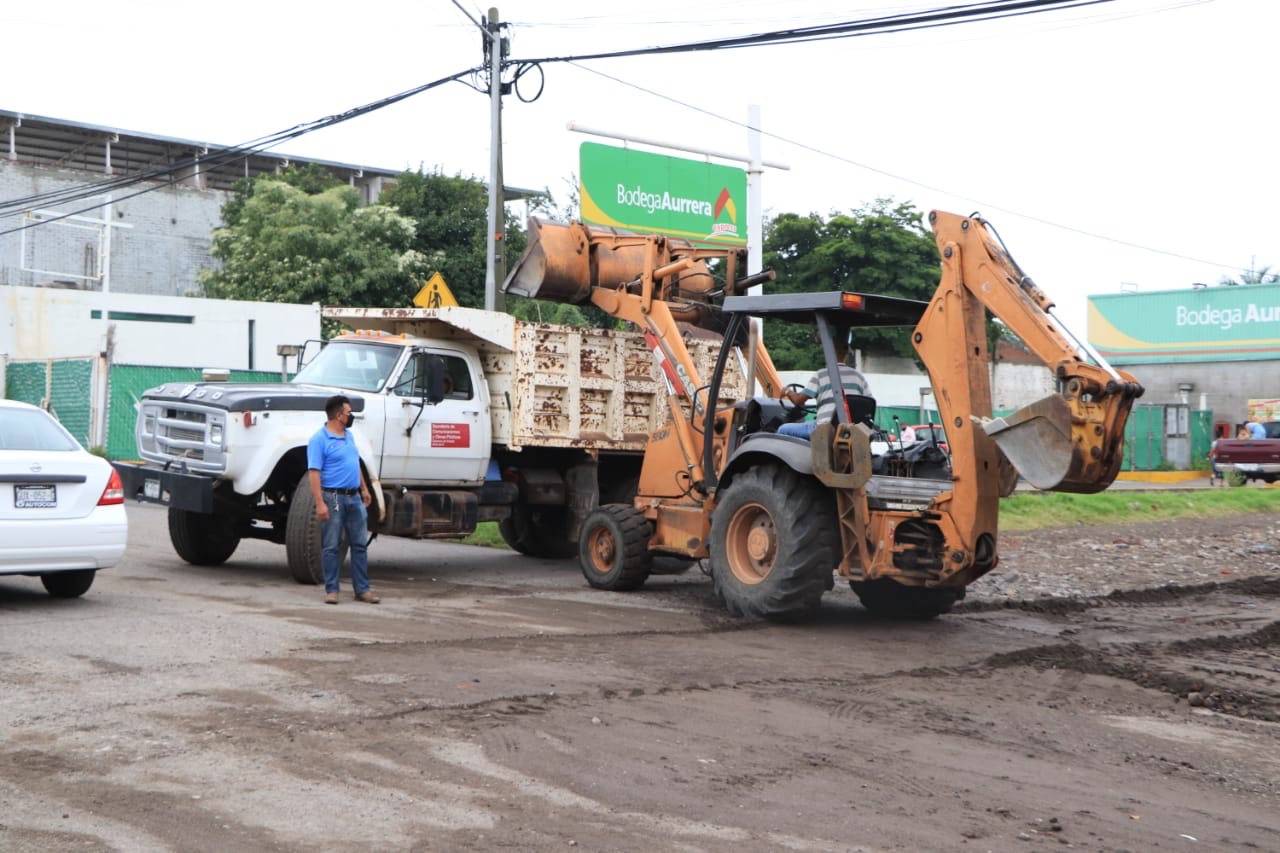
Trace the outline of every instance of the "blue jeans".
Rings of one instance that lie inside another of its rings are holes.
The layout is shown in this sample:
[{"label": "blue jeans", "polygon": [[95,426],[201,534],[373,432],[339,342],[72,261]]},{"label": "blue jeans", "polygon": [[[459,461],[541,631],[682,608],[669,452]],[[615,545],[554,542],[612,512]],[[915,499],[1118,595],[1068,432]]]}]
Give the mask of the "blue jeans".
[{"label": "blue jeans", "polygon": [[805,439],[809,439],[817,424],[816,421],[808,420],[807,421],[793,422],[781,424],[777,429],[777,433],[782,435],[797,436]]},{"label": "blue jeans", "polygon": [[357,595],[370,590],[367,559],[367,512],[360,495],[345,495],[324,491],[323,497],[329,508],[329,518],[322,523],[322,567],[326,594],[339,592],[340,564],[339,546],[344,532],[350,548],[350,569],[353,588]]}]

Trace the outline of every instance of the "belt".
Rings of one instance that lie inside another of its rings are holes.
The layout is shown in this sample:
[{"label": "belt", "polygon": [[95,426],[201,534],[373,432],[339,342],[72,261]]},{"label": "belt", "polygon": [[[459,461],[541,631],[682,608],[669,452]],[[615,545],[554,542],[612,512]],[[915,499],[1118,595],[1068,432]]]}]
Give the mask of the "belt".
[{"label": "belt", "polygon": [[359,495],[360,491],[358,488],[322,488],[323,493],[324,492],[347,496]]}]

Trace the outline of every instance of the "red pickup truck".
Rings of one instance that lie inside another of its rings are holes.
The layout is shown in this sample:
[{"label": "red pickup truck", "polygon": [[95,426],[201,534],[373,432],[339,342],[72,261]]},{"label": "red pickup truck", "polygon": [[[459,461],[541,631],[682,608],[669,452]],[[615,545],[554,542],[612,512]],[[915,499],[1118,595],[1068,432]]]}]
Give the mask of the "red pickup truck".
[{"label": "red pickup truck", "polygon": [[1263,423],[1267,438],[1259,439],[1252,438],[1222,439],[1215,441],[1210,452],[1210,457],[1216,473],[1226,473],[1233,469],[1248,479],[1261,479],[1268,483],[1280,481],[1280,420]]}]

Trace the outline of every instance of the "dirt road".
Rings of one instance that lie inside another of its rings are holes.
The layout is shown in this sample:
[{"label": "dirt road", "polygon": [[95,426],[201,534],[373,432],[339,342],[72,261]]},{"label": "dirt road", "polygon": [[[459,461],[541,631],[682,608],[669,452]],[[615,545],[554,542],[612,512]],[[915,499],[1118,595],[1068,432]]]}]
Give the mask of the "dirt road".
[{"label": "dirt road", "polygon": [[[323,606],[320,591],[288,581],[281,547],[247,542],[222,569],[182,565],[169,549],[162,510],[131,505],[131,545],[125,564],[103,575],[84,600],[49,600],[36,579],[0,579],[0,849],[9,850],[824,850],[1280,850],[1280,569],[1253,561],[1249,572],[1213,567],[1214,581],[1167,588],[1097,579],[1100,597],[1019,598],[993,582],[936,622],[905,624],[873,620],[847,588],[829,594],[817,622],[783,627],[726,617],[698,569],[625,595],[590,591],[570,561],[535,561],[496,551],[388,539],[372,545],[373,573],[383,604]],[[1272,516],[1225,521],[1167,522],[1124,531],[1124,548],[1097,549],[1117,538],[1105,529],[1017,534],[1007,560],[1021,576],[1088,563],[1092,572],[1146,579],[1171,542],[1271,532]]]}]

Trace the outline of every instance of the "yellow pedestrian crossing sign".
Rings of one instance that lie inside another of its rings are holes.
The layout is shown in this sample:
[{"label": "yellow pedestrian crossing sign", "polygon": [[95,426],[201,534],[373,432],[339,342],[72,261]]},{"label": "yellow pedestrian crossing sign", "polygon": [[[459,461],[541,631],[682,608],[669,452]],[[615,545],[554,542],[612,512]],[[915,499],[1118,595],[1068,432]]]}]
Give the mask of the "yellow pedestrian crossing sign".
[{"label": "yellow pedestrian crossing sign", "polygon": [[449,306],[457,307],[459,304],[439,272],[435,272],[412,300],[415,305],[425,308],[437,308]]}]

